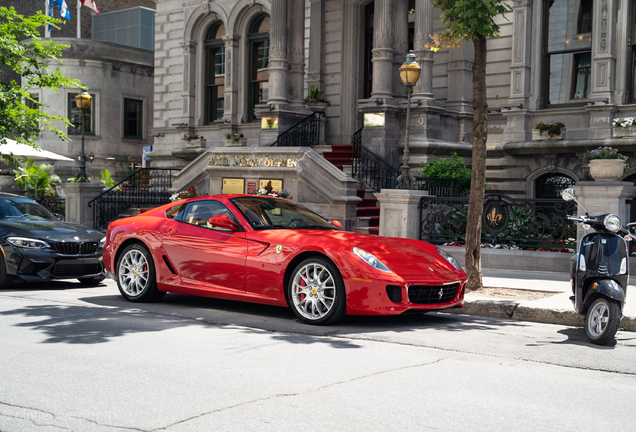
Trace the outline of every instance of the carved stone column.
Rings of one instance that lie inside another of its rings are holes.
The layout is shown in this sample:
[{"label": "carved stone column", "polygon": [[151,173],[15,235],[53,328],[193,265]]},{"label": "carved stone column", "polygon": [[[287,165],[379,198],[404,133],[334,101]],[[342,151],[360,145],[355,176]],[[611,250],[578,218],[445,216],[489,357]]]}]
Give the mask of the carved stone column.
[{"label": "carved stone column", "polygon": [[412,99],[416,100],[429,101],[433,100],[432,86],[433,70],[433,52],[424,46],[430,42],[430,36],[433,32],[433,6],[431,1],[427,0],[416,0],[415,7],[415,13],[414,53],[418,63],[422,69],[420,77],[414,88]]},{"label": "carved stone column", "polygon": [[373,84],[372,98],[380,99],[384,99],[384,103],[392,102],[393,82],[393,28],[392,24],[393,6],[391,0],[376,0],[374,14],[374,48],[372,49],[373,75]]},{"label": "carved stone column", "polygon": [[461,142],[472,142],[472,136],[473,91],[472,70],[474,59],[474,45],[469,42],[464,44],[460,47],[449,50],[449,59],[447,68],[448,72],[448,95],[445,108],[457,112],[459,120],[457,128],[458,134],[458,140]]},{"label": "carved stone column", "polygon": [[304,60],[304,32],[305,10],[304,2],[292,1],[290,9],[290,19],[289,38],[290,42],[289,51],[289,70],[288,74],[289,84],[289,92],[288,97],[291,106],[300,107],[304,108],[304,69],[305,65]]},{"label": "carved stone column", "polygon": [[225,73],[224,98],[224,112],[223,119],[233,124],[238,123],[238,99],[239,85],[237,78],[239,73],[237,60],[235,61],[239,51],[238,47],[239,35],[227,35],[223,37],[225,45],[225,56],[226,60]]},{"label": "carved stone column", "polygon": [[270,36],[269,81],[269,95],[268,104],[274,105],[278,108],[287,104],[288,100],[288,68],[287,45],[288,36],[287,33],[287,13],[288,9],[286,0],[272,0],[272,8]]},{"label": "carved stone column", "polygon": [[323,56],[324,34],[324,17],[325,9],[324,0],[311,0],[310,5],[310,29],[308,67],[308,76],[307,83],[309,89],[313,85],[320,89],[323,87]]},{"label": "carved stone column", "polygon": [[196,41],[191,40],[183,42],[180,44],[183,50],[183,86],[181,95],[182,99],[183,108],[182,110],[183,116],[171,118],[177,123],[185,123],[189,126],[193,126],[195,111],[195,99],[196,63],[195,59],[196,55]]},{"label": "carved stone column", "polygon": [[393,97],[406,98],[406,89],[400,78],[399,71],[400,66],[405,62],[405,57],[408,51],[408,0],[393,0],[393,18],[392,16],[393,23],[394,35],[393,46],[394,50],[393,55],[393,69],[392,73],[393,83]]},{"label": "carved stone column", "polygon": [[612,104],[616,103],[613,81],[616,73],[616,29],[618,0],[602,0],[594,2],[593,11],[594,22],[593,26],[592,49],[592,68],[591,72],[592,84],[590,99],[600,100],[607,100],[608,103]]}]

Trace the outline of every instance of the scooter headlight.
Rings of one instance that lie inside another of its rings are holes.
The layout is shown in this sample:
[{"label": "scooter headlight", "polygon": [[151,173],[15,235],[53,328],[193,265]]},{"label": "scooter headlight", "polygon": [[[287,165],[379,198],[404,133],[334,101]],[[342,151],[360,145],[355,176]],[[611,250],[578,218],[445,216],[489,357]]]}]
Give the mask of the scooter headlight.
[{"label": "scooter headlight", "polygon": [[611,214],[609,215],[608,215],[603,219],[603,223],[606,229],[611,232],[616,232],[620,230],[622,225],[620,218],[617,215]]}]

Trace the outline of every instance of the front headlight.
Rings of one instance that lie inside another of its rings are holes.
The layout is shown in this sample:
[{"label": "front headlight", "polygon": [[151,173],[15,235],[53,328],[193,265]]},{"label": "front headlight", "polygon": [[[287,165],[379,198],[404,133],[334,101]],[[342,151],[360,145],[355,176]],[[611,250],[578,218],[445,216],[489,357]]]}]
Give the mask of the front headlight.
[{"label": "front headlight", "polygon": [[612,214],[609,214],[603,219],[603,223],[606,229],[611,232],[616,232],[620,230],[622,225],[620,218],[616,215]]},{"label": "front headlight", "polygon": [[361,259],[366,263],[375,269],[385,272],[392,272],[385,264],[372,254],[365,251],[356,247],[355,246],[352,250],[356,256],[357,256]]},{"label": "front headlight", "polygon": [[452,265],[458,270],[462,270],[462,268],[455,258],[443,250],[439,248],[436,248],[436,252],[444,258]]},{"label": "front headlight", "polygon": [[35,249],[48,249],[52,247],[49,244],[41,240],[28,238],[18,237],[8,237],[6,240],[14,246],[22,248]]}]

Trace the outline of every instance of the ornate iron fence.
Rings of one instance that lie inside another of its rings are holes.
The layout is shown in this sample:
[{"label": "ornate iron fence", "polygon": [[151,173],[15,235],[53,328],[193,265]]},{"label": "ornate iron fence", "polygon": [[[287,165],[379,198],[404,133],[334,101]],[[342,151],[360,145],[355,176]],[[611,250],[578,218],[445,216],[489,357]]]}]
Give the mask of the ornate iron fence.
[{"label": "ornate iron fence", "polygon": [[459,181],[456,179],[434,178],[416,177],[416,190],[426,190],[431,195],[438,197],[459,197],[461,193],[461,189]]},{"label": "ornate iron fence", "polygon": [[170,202],[170,194],[167,190],[172,187],[173,173],[180,169],[166,169],[142,168],[137,171],[97,197],[88,202],[88,207],[93,207],[93,228],[101,230],[105,229],[108,223],[114,219],[121,213],[133,207],[156,206]]},{"label": "ornate iron fence", "polygon": [[371,151],[361,145],[361,136],[362,128],[352,136],[353,151],[352,170],[352,177],[366,184],[374,190],[378,192],[383,188],[388,189],[395,189],[397,185],[397,178],[400,174],[399,169],[391,165],[383,159]]},{"label": "ornate iron fence", "polygon": [[[517,199],[501,194],[486,194],[484,202],[484,210],[482,220],[482,242],[490,244],[513,245],[525,248],[576,248],[576,226],[574,222],[567,220],[567,215],[576,215],[578,205],[574,202],[567,202],[560,199]],[[420,201],[420,239],[435,244],[443,244],[454,243],[465,244],[466,225],[469,197],[446,198],[423,197]]]},{"label": "ornate iron fence", "polygon": [[279,135],[277,140],[270,146],[310,146],[319,144],[320,136],[320,124],[321,116],[324,116],[324,113],[313,113]]}]

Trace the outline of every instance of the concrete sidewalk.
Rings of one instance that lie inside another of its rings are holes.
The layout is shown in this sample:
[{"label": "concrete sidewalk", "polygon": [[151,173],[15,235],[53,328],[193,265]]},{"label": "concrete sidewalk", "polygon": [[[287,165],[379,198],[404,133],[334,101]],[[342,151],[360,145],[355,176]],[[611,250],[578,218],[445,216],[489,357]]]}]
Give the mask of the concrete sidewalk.
[{"label": "concrete sidewalk", "polygon": [[[584,326],[584,317],[576,313],[569,298],[572,294],[568,273],[484,269],[482,273],[484,289],[465,294],[465,308],[448,311],[454,313],[526,321],[578,326]],[[636,331],[636,278],[630,278],[630,283],[627,290],[627,298],[620,327],[627,331]]]}]

